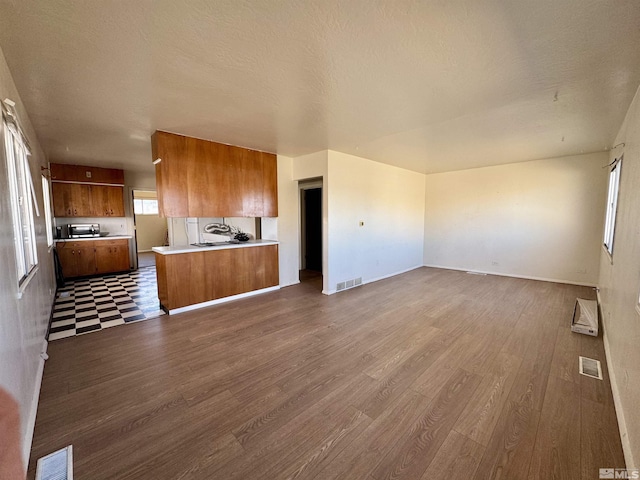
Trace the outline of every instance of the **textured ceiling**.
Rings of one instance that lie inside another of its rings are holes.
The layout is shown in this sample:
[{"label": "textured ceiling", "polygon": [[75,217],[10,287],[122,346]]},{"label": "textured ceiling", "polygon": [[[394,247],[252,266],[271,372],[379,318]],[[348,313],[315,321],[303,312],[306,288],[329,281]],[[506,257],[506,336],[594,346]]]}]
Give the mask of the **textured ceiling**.
[{"label": "textured ceiling", "polygon": [[418,1],[406,0],[240,1],[0,0],[0,44],[44,149],[54,161],[122,167],[134,170],[151,170],[149,135],[159,129],[292,156],[332,149],[423,172],[435,172],[605,150],[610,147],[640,81],[640,0],[518,0]]}]

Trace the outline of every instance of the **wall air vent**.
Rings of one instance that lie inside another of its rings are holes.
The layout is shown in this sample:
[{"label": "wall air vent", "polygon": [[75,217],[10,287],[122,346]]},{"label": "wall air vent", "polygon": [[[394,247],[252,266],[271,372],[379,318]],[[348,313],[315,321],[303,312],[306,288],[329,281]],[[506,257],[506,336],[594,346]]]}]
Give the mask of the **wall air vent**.
[{"label": "wall air vent", "polygon": [[579,356],[579,374],[598,379],[603,380],[601,362],[597,360],[585,357]]},{"label": "wall air vent", "polygon": [[337,286],[336,291],[341,291],[346,289],[350,289],[362,285],[362,277],[358,277],[358,278],[347,280],[348,281],[338,283]]},{"label": "wall air vent", "polygon": [[70,444],[69,446],[41,458],[37,460],[36,480],[73,480],[73,468],[72,447]]}]

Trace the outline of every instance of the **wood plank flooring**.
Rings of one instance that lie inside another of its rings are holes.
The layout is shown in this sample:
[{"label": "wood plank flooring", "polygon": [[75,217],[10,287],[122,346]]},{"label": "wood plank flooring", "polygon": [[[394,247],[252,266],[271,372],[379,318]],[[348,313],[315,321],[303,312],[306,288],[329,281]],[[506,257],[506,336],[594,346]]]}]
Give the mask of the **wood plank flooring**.
[{"label": "wood plank flooring", "polygon": [[[421,269],[328,297],[321,295],[317,278],[279,291],[202,310],[109,329],[99,333],[52,342],[44,374],[29,474],[33,479],[36,458],[73,443],[76,479],[378,479],[598,479],[598,468],[625,467],[601,339],[570,333],[569,324],[575,297],[595,298],[591,288],[426,268]],[[601,381],[577,375],[579,354],[602,360],[606,379]]]}]

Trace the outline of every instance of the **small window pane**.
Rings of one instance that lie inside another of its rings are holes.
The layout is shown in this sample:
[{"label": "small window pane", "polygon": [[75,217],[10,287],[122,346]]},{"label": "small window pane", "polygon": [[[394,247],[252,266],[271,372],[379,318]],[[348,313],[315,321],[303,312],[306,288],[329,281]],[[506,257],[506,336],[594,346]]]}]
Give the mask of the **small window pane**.
[{"label": "small window pane", "polygon": [[144,199],[143,202],[143,214],[150,215],[157,215],[158,213],[158,204],[157,200],[153,199]]},{"label": "small window pane", "polygon": [[54,242],[53,237],[53,229],[52,216],[50,196],[50,188],[48,179],[44,176],[42,176],[42,182],[43,198],[45,218],[47,238],[47,243],[49,247],[53,245]]},{"label": "small window pane", "polygon": [[134,213],[137,215],[142,214],[143,209],[142,200],[140,199],[134,199]]}]

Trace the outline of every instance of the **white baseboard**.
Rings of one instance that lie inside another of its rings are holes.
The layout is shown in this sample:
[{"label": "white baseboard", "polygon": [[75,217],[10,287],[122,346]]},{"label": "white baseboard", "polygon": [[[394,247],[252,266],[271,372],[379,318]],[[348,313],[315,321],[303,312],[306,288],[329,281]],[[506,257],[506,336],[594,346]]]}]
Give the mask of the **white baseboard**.
[{"label": "white baseboard", "polygon": [[[612,392],[621,441],[627,470],[636,468],[629,439],[627,427],[620,396],[617,379],[613,369],[609,342],[606,330],[606,323],[604,319],[604,313],[601,308],[602,316],[603,341],[607,365],[607,369],[609,376]],[[598,304],[602,305],[600,293],[598,289],[597,294]]]},{"label": "white baseboard", "polygon": [[23,456],[24,466],[28,465],[30,455],[34,432],[40,393],[44,369],[46,354],[48,346],[48,342],[44,338],[40,356],[39,357],[39,362],[35,380],[34,391],[29,412],[27,426],[23,441]]},{"label": "white baseboard", "polygon": [[591,287],[595,288],[597,285],[593,283],[583,282],[578,282],[560,279],[513,274],[511,274],[500,272],[477,270],[462,268],[438,265],[426,264],[423,267],[435,268],[458,271],[468,272],[491,275],[532,280],[549,282],[573,285]]}]

